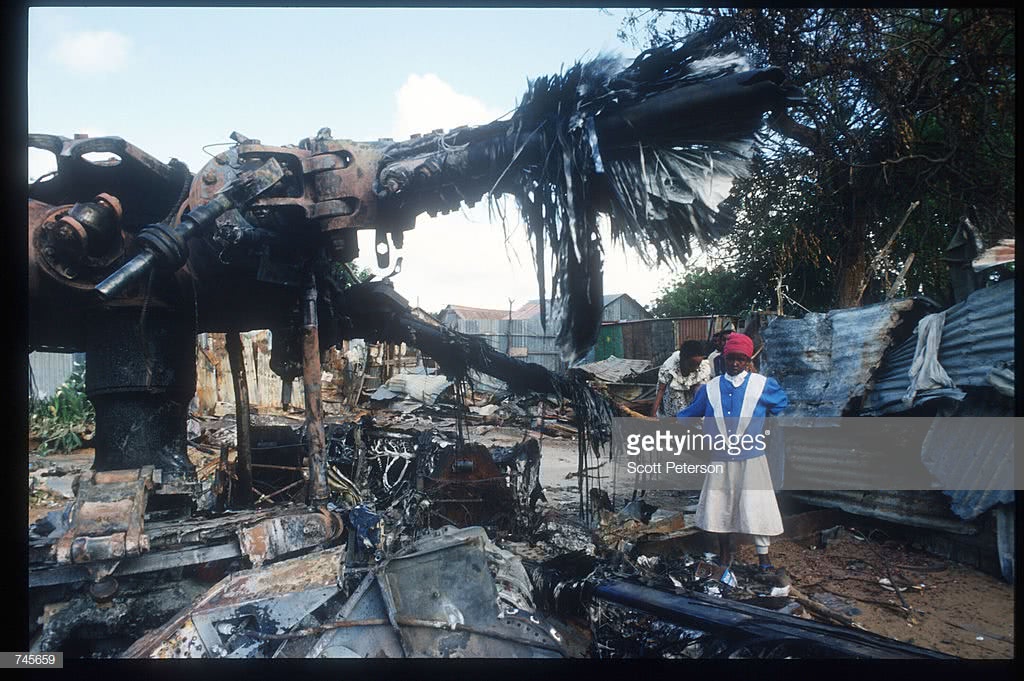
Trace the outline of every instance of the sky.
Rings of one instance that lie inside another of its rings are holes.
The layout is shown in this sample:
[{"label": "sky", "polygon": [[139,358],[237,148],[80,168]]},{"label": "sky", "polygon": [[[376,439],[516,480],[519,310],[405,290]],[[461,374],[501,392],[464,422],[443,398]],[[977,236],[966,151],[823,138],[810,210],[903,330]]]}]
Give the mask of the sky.
[{"label": "sky", "polygon": [[[180,159],[196,174],[222,147],[202,147],[227,142],[232,130],[274,146],[294,144],[328,126],[335,137],[370,142],[381,138],[406,139],[412,134],[490,122],[513,110],[533,77],[561,72],[576,62],[609,52],[631,60],[639,50],[616,39],[626,10],[481,8],[385,9],[331,8],[33,8],[29,8],[28,77],[29,132],[72,136],[77,133],[118,136],[160,160]],[[435,313],[448,304],[507,309],[538,298],[536,277],[525,231],[509,198],[507,231],[482,201],[473,209],[432,219],[422,214],[400,250],[392,249],[392,264],[402,255],[402,270],[392,281],[409,302]],[[648,305],[677,273],[664,266],[652,271],[605,234],[605,293],[626,293]],[[36,177],[56,167],[51,153],[30,149],[28,177]],[[358,264],[378,273],[371,229],[361,233]]]}]

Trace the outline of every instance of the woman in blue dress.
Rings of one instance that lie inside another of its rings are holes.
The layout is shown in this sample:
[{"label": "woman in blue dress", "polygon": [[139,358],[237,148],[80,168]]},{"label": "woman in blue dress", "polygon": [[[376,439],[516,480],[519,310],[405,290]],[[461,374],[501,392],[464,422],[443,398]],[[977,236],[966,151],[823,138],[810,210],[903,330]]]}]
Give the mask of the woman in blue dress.
[{"label": "woman in blue dress", "polygon": [[[696,526],[706,531],[719,534],[720,560],[724,566],[732,561],[731,534],[752,534],[760,566],[764,569],[772,569],[769,553],[770,537],[782,534],[783,527],[763,444],[758,449],[757,438],[741,438],[749,444],[730,451],[715,452],[712,460],[724,464],[724,473],[708,473],[703,486],[695,519]],[[725,358],[726,373],[715,377],[699,389],[690,405],[677,414],[678,418],[705,417],[705,433],[754,436],[764,433],[765,417],[780,415],[789,404],[787,396],[776,380],[750,371],[754,341],[744,334],[734,333],[729,336],[722,353]]]}]

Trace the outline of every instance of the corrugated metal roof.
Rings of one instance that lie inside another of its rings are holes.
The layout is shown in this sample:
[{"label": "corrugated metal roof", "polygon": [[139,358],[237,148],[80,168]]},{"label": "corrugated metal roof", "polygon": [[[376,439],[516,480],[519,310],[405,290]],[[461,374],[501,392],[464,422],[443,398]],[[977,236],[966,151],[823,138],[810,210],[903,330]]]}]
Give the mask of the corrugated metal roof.
[{"label": "corrugated metal roof", "polygon": [[609,383],[621,382],[625,379],[645,371],[652,365],[649,361],[641,359],[625,359],[611,356],[606,359],[596,362],[575,367],[602,381]]},{"label": "corrugated metal roof", "polygon": [[1014,343],[1015,305],[1013,280],[1001,282],[973,293],[965,300],[947,310],[938,355],[938,361],[955,384],[955,388],[919,392],[912,404],[904,404],[902,400],[910,384],[909,370],[913,361],[917,340],[916,333],[890,352],[879,370],[874,386],[865,399],[861,413],[872,415],[898,413],[938,397],[947,397],[961,401],[965,393],[959,388],[970,387],[992,387],[987,377],[999,362],[1014,360]]},{"label": "corrugated metal roof", "polygon": [[[513,312],[513,319],[528,319],[539,318],[540,312],[540,300],[531,300],[517,310]],[[620,294],[614,294],[604,295],[602,301],[602,306],[606,308],[622,298],[626,298],[639,310],[646,316],[649,316],[645,308],[627,294],[622,293]],[[551,320],[552,308],[550,301],[546,301],[549,318],[549,325]],[[502,318],[507,318],[507,314]]]},{"label": "corrugated metal roof", "polygon": [[[540,306],[539,302],[533,301],[528,303],[527,303],[517,310],[513,312],[513,319],[530,319],[534,317],[539,317],[540,313]],[[548,311],[550,314],[550,309]]]},{"label": "corrugated metal roof", "polygon": [[470,306],[448,305],[444,313],[450,312],[461,319],[470,320],[501,320],[508,319],[510,313],[506,310],[502,310],[468,307]]},{"label": "corrugated metal roof", "polygon": [[430,405],[434,403],[437,399],[452,383],[447,377],[435,375],[397,374],[384,384],[385,389],[399,395],[405,395],[414,400]]},{"label": "corrugated metal roof", "polygon": [[801,319],[775,318],[760,332],[765,343],[761,372],[778,380],[787,393],[791,404],[786,416],[840,416],[852,400],[865,394],[872,378],[879,366],[897,328],[921,302],[915,299],[905,299],[856,308],[834,310],[827,313],[810,313]]}]

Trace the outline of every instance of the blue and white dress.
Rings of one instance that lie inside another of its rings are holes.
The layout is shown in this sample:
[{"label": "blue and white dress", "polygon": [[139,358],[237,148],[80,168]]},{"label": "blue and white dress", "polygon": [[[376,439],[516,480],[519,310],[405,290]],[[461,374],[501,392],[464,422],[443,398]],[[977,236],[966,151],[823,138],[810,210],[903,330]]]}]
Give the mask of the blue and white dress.
[{"label": "blue and white dress", "polygon": [[[738,533],[762,536],[782,535],[783,527],[764,450],[751,445],[734,455],[726,452],[716,453],[711,460],[724,463],[724,474],[708,474],[703,485],[695,519],[696,526],[706,531],[718,533]],[[699,389],[692,404],[677,414],[678,418],[705,417],[704,433],[752,434],[763,433],[765,417],[780,415],[789,404],[787,396],[777,381],[756,373],[744,372],[734,377],[726,375],[717,376]]]}]

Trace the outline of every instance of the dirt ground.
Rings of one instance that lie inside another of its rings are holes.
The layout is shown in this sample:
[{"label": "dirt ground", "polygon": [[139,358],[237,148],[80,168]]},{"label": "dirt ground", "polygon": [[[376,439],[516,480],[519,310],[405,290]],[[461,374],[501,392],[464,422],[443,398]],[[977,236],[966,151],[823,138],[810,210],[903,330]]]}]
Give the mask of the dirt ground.
[{"label": "dirt ground", "polygon": [[[804,594],[850,615],[854,621],[867,630],[913,644],[965,658],[1013,658],[1015,593],[1013,586],[977,570],[913,550],[899,542],[863,538],[863,532],[843,533],[825,547],[783,539],[772,545],[772,563],[787,570],[793,582]],[[572,439],[543,437],[541,479],[550,506],[570,505],[579,500],[576,488],[576,442]],[[86,469],[92,464],[93,450],[84,448],[68,455],[30,456],[30,475],[57,467],[65,471]],[[522,440],[523,430],[480,426],[470,428],[469,437],[488,446],[508,446]],[[69,498],[38,489],[29,497],[29,523],[65,506]],[[902,594],[913,613],[908,618],[897,595],[879,585],[887,564],[895,577],[923,587],[906,589]],[[684,511],[691,500],[686,496],[662,493],[647,499],[668,511]],[[737,560],[746,564],[757,562],[752,545],[737,548]]]},{"label": "dirt ground", "polygon": [[[824,601],[834,609],[849,607],[859,611],[846,610],[853,620],[868,630],[909,643],[965,658],[1014,658],[1014,586],[977,570],[907,548],[900,543],[860,540],[848,534],[828,544],[824,550],[794,541],[775,542],[771,548],[773,565],[786,568],[794,585],[812,599]],[[921,588],[908,588],[901,593],[914,614],[907,616],[896,593],[885,589],[878,583],[885,575],[885,565],[889,566],[898,584],[901,575]],[[736,558],[745,563],[757,562],[752,545],[739,547]]]}]

